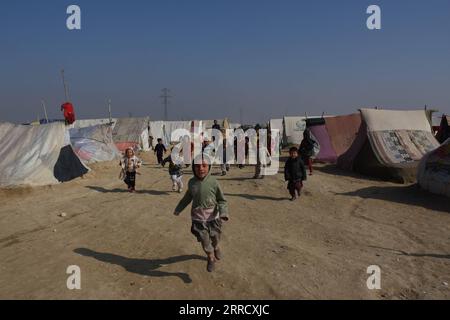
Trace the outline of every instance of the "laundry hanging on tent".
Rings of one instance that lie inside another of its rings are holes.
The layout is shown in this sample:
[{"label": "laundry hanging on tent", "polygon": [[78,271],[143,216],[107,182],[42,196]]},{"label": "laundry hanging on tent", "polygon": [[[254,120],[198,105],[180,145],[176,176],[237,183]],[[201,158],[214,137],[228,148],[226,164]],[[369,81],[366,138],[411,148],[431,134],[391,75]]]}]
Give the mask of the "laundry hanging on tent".
[{"label": "laundry hanging on tent", "polygon": [[68,102],[67,102],[63,104],[62,103],[61,110],[63,112],[66,123],[66,124],[70,125],[74,123],[76,119],[75,118],[75,112],[72,103]]}]

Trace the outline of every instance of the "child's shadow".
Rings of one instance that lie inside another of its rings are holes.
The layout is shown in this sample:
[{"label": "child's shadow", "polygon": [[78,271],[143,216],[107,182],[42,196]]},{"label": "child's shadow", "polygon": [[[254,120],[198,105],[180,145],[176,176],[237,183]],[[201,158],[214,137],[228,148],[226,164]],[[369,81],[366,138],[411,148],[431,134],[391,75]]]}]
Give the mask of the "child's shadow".
[{"label": "child's shadow", "polygon": [[[102,187],[96,186],[87,186],[85,187],[98,192],[107,193],[129,193],[129,191],[125,189],[116,188],[114,189],[106,189]],[[139,194],[159,195],[169,195],[169,193],[164,191],[150,190],[137,190],[136,193]]]},{"label": "child's shadow", "polygon": [[156,259],[152,260],[144,259],[137,259],[129,258],[109,253],[96,252],[86,248],[77,248],[73,252],[87,257],[91,257],[99,261],[122,266],[126,271],[146,276],[157,277],[177,276],[185,283],[192,283],[192,280],[187,273],[175,272],[174,273],[155,270],[162,267],[165,266],[164,265],[196,259],[197,260],[202,260],[206,261],[206,258],[198,255],[186,255],[168,258],[166,259]]}]

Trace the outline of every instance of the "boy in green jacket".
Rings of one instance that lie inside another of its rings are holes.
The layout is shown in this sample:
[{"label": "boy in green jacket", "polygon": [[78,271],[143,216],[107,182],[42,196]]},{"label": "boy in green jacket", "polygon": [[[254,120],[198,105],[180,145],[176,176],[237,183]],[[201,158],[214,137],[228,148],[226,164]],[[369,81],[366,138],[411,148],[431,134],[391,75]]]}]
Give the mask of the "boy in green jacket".
[{"label": "boy in green jacket", "polygon": [[222,232],[222,221],[228,221],[228,206],[223,193],[217,181],[214,177],[210,176],[211,163],[205,155],[198,161],[194,161],[193,168],[194,176],[188,183],[188,190],[175,209],[174,215],[178,216],[192,201],[191,215],[192,221],[191,231],[202,245],[203,249],[206,253],[208,258],[207,269],[208,272],[214,272],[216,260],[223,258],[219,247],[219,243]]}]

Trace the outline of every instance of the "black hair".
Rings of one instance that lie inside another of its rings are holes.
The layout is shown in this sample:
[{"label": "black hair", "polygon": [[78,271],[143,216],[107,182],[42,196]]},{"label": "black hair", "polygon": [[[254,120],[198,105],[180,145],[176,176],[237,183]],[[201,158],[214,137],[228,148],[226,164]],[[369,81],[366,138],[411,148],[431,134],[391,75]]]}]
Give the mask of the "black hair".
[{"label": "black hair", "polygon": [[292,152],[298,152],[298,148],[296,147],[291,147],[289,150],[290,154]]},{"label": "black hair", "polygon": [[162,139],[160,138],[157,139],[158,142],[162,142]]}]

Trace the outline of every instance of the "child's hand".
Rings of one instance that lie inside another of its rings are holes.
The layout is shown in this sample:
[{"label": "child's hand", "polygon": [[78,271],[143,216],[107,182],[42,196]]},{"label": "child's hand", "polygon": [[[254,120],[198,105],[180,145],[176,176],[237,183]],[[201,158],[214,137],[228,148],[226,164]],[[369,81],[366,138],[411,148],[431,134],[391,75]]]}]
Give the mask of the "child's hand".
[{"label": "child's hand", "polygon": [[221,217],[221,220],[225,222],[228,222],[229,220],[229,218],[227,217]]},{"label": "child's hand", "polygon": [[172,213],[176,216],[179,216],[180,214],[180,212],[174,211],[174,213]]}]

